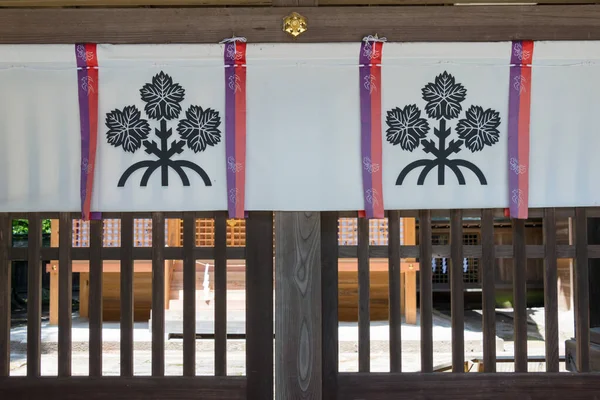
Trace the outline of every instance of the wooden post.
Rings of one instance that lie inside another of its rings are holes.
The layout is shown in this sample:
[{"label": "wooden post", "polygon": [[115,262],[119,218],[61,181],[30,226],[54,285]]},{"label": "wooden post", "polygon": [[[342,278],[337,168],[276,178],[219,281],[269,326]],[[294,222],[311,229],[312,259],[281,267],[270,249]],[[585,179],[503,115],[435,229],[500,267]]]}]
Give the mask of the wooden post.
[{"label": "wooden post", "polygon": [[276,270],[276,293],[275,322],[276,342],[275,346],[276,374],[275,399],[280,400],[310,399],[317,400],[322,399],[321,275],[321,232],[320,213],[288,212],[277,212],[275,218],[276,240],[275,258]]},{"label": "wooden post", "polygon": [[[402,310],[405,316],[405,320],[407,324],[416,325],[417,319],[417,281],[416,276],[417,272],[415,268],[414,270],[409,270],[403,273],[402,286],[403,287]],[[416,227],[415,218],[402,218],[403,230],[403,245],[416,245]],[[427,261],[421,259],[420,265],[427,267]],[[416,259],[408,259],[407,261],[414,261]]]},{"label": "wooden post", "polygon": [[[50,292],[49,325],[58,325],[58,311],[59,307],[58,304],[59,294],[58,271],[58,260],[52,260],[50,263]],[[50,247],[59,247],[59,219],[51,219],[51,240]]]}]

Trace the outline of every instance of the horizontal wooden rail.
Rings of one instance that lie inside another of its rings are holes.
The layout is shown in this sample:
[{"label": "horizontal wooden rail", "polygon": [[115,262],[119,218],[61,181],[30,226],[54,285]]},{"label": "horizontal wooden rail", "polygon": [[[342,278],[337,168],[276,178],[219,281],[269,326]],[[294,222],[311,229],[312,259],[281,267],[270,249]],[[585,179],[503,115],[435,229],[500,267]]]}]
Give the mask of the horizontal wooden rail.
[{"label": "horizontal wooden rail", "polygon": [[[67,7],[141,7],[145,6],[162,7],[195,6],[244,6],[271,5],[276,2],[270,0],[0,0],[0,7],[13,8],[21,8],[25,7],[36,8]],[[319,0],[319,6],[366,5],[392,5],[396,6],[407,5],[422,5],[455,4],[461,5],[468,4],[518,4],[528,3],[535,4],[589,4],[598,3],[598,0],[541,0],[537,1],[517,0]]]},{"label": "horizontal wooden rail", "polygon": [[53,377],[31,378],[12,377],[0,379],[0,399],[19,399],[78,400],[83,399],[90,400],[103,399],[126,400],[136,399],[153,400],[175,399],[182,400],[190,399],[217,400],[239,400],[246,399],[246,377],[180,377],[171,376],[167,377],[103,377],[99,378],[83,377],[59,378]]},{"label": "horizontal wooden rail", "polygon": [[[545,256],[545,245],[526,245],[526,257],[530,259],[543,259]],[[463,245],[463,256],[466,258],[482,258],[482,245]],[[432,245],[432,257],[437,258],[450,258],[451,254],[451,245]],[[557,258],[575,258],[575,245],[557,245],[556,250]],[[495,245],[495,258],[513,258],[513,245]],[[400,246],[400,256],[403,258],[414,258],[419,257],[419,246]],[[371,259],[384,259],[387,255],[387,246],[370,246],[369,253]],[[340,258],[357,258],[357,246],[339,246],[339,252]],[[600,245],[587,245],[589,258],[600,258]]]},{"label": "horizontal wooden rail", "polygon": [[512,398],[516,399],[545,400],[582,399],[595,399],[600,391],[600,381],[597,374],[542,373],[538,374],[518,373],[483,373],[465,374],[431,373],[427,374],[417,373],[392,374],[387,373],[341,373],[338,378],[339,390],[339,398],[346,400],[418,400],[422,399],[435,400],[471,400],[478,399],[503,400]]},{"label": "horizontal wooden rail", "polygon": [[[47,44],[88,42],[121,44],[150,43],[216,43],[233,34],[246,37],[250,43],[297,42],[360,42],[365,34],[377,32],[391,41],[409,42],[502,41],[517,39],[544,40],[600,40],[600,29],[597,22],[600,18],[600,6],[592,5],[488,5],[461,7],[384,6],[362,7],[343,6],[335,7],[276,7],[139,8],[0,9],[0,44],[34,43]],[[282,18],[294,11],[300,11],[308,20],[308,30],[295,39],[282,30]]]}]

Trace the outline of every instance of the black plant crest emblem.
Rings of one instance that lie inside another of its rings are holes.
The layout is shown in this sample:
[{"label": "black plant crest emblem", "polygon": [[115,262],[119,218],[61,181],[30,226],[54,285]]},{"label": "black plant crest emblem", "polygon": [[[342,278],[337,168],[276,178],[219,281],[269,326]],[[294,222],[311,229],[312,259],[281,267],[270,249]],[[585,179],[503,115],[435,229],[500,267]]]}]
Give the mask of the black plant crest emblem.
[{"label": "black plant crest emblem", "polygon": [[134,105],[127,106],[121,110],[116,109],[106,115],[107,137],[108,143],[116,147],[120,147],[126,152],[134,153],[144,146],[146,153],[155,157],[154,159],[141,161],[134,164],[125,171],[118,182],[118,187],[123,187],[130,176],[137,170],[144,169],[145,171],[141,179],[141,186],[145,188],[154,171],[161,169],[161,186],[168,186],[168,172],[170,167],[178,174],[184,186],[190,186],[190,182],[185,170],[186,168],[195,172],[201,177],[206,186],[211,186],[210,178],[200,166],[188,160],[173,160],[174,155],[183,153],[186,146],[195,153],[203,152],[210,146],[216,146],[221,141],[221,133],[219,129],[221,122],[218,112],[209,108],[205,109],[196,105],[191,105],[184,114],[186,118],[179,120],[176,128],[179,138],[169,141],[172,135],[172,130],[169,126],[169,121],[176,120],[182,112],[181,103],[185,96],[185,89],[162,71],[152,78],[152,82],[145,85],[140,89],[141,99],[146,103],[144,111],[148,118],[159,122],[154,133],[161,143],[148,138],[151,132],[150,122],[142,117],[141,111]]},{"label": "black plant crest emblem", "polygon": [[445,71],[422,89],[422,98],[426,101],[425,112],[429,118],[437,121],[437,126],[433,130],[433,134],[437,139],[437,143],[427,137],[430,132],[430,125],[426,118],[421,117],[422,111],[414,104],[388,111],[386,120],[388,127],[386,134],[387,141],[393,145],[400,145],[401,149],[411,152],[420,147],[424,153],[433,155],[433,159],[421,159],[408,164],[399,174],[395,185],[401,185],[406,177],[412,170],[423,167],[417,181],[417,185],[423,185],[428,174],[437,167],[438,185],[444,185],[446,168],[450,169],[456,177],[460,185],[465,185],[466,181],[461,168],[471,170],[477,177],[482,185],[487,185],[486,177],[476,165],[466,160],[450,157],[460,152],[464,146],[473,153],[481,151],[487,146],[491,146],[499,141],[499,133],[500,117],[497,111],[473,105],[466,111],[463,118],[459,120],[455,128],[459,140],[452,139],[447,144],[446,140],[452,135],[451,129],[446,127],[448,121],[458,118],[462,111],[462,102],[466,99],[467,91],[463,85],[456,82],[453,76]]}]

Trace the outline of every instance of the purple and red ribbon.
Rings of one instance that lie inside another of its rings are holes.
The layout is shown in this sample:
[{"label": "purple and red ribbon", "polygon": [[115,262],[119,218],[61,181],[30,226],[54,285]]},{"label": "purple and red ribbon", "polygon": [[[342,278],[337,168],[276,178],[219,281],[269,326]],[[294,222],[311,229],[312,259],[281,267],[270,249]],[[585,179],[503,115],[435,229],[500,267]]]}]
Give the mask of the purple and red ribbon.
[{"label": "purple and red ribbon", "polygon": [[225,114],[225,129],[228,209],[229,218],[245,218],[245,181],[246,159],[246,43],[244,38],[233,38],[224,41],[225,45],[224,50],[226,103]]},{"label": "purple and red ribbon", "polygon": [[509,196],[510,212],[510,218],[528,219],[529,175],[530,135],[531,66],[534,47],[533,41],[513,41],[511,48],[511,58],[509,92],[508,137]]},{"label": "purple and red ribbon", "polygon": [[98,131],[98,62],[96,44],[75,44],[75,52],[77,61],[79,109],[80,115],[81,149],[80,191],[82,215],[82,220],[101,219],[101,213],[91,213],[91,203],[94,181]]},{"label": "purple and red ribbon", "polygon": [[381,67],[384,39],[368,37],[363,40],[360,48],[359,65],[360,72],[359,76],[361,119],[361,152],[363,183],[363,194],[365,208],[364,212],[359,211],[359,217],[374,218],[384,218],[383,190],[382,179],[382,131],[381,108]]}]

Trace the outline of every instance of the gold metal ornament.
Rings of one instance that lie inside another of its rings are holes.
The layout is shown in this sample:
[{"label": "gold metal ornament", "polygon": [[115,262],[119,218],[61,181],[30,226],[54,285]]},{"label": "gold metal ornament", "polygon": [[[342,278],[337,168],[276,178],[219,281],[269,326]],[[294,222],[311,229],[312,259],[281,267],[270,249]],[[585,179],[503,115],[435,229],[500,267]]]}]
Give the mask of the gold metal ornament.
[{"label": "gold metal ornament", "polygon": [[295,12],[293,12],[284,18],[283,26],[283,30],[288,33],[295,37],[301,34],[307,30],[307,23],[306,18]]},{"label": "gold metal ornament", "polygon": [[235,219],[227,219],[227,225],[230,225],[228,226],[233,227],[237,225],[238,221]]}]

